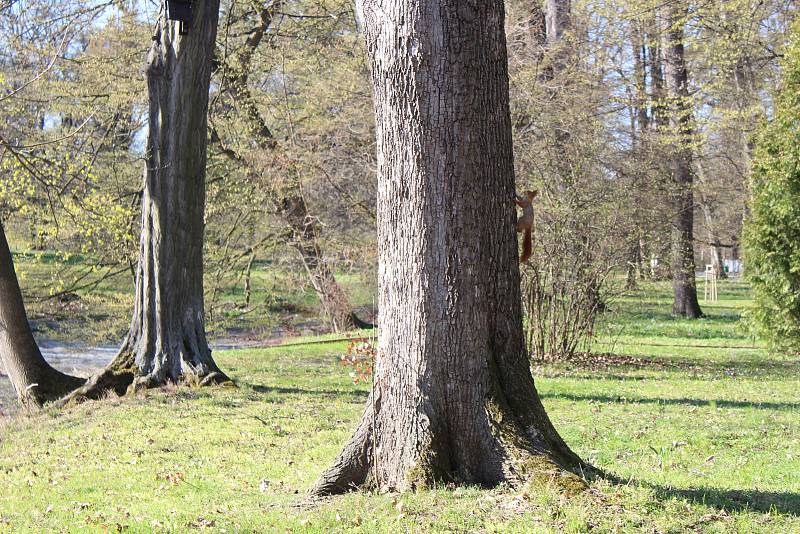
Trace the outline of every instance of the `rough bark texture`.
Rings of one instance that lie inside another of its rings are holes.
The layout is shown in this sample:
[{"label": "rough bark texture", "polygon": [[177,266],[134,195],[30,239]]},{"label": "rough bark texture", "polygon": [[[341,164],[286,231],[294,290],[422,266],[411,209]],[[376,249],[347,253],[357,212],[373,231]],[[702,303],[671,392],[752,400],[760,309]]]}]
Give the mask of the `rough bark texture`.
[{"label": "rough bark texture", "polygon": [[20,288],[13,264],[13,260],[1,222],[0,225],[0,360],[4,367],[21,403],[27,406],[41,406],[46,402],[56,400],[82,385],[84,380],[60,372],[49,365],[43,357],[32,334],[25,309]]},{"label": "rough bark texture", "polygon": [[670,171],[672,180],[670,187],[673,212],[671,245],[672,263],[672,276],[674,295],[673,314],[689,318],[696,318],[702,315],[697,297],[695,278],[694,244],[694,205],[692,155],[691,147],[692,139],[691,111],[688,87],[688,74],[685,61],[683,39],[684,35],[683,26],[686,15],[686,5],[682,2],[673,2],[666,7],[666,30],[664,34],[664,59],[667,91],[669,100],[670,129],[676,139],[670,148]]},{"label": "rough bark texture", "polygon": [[[105,379],[112,379],[112,374],[122,381],[135,378],[137,385],[152,386],[189,379],[201,381],[222,381],[227,380],[213,361],[206,337],[204,323],[203,256],[208,95],[220,0],[196,0],[193,5],[194,18],[187,35],[178,35],[178,24],[161,17],[150,49],[146,71],[149,102],[149,125],[142,205],[142,227],[133,316],[130,332],[118,356],[105,374]],[[123,383],[112,388],[122,389]]]},{"label": "rough bark texture", "polygon": [[379,180],[378,195],[379,296],[380,330],[374,389],[358,428],[334,464],[320,479],[311,493],[319,495],[343,492],[358,486],[401,491],[447,481],[491,485],[506,481],[513,483],[541,475],[579,486],[583,483],[572,473],[588,468],[565,444],[551,423],[536,392],[523,340],[519,268],[515,235],[514,176],[502,0],[443,2],[435,0],[362,0],[360,4],[372,73],[377,123]]}]

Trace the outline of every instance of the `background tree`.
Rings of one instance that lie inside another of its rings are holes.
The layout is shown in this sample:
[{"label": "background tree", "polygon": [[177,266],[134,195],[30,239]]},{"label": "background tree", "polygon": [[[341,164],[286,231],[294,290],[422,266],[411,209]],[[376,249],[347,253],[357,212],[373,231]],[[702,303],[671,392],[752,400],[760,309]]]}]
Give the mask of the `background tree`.
[{"label": "background tree", "polygon": [[[223,1],[211,89],[211,142],[207,169],[204,254],[206,326],[211,337],[272,336],[299,330],[310,333],[349,323],[347,308],[369,318],[376,284],[374,136],[366,66],[350,0],[285,0],[257,4]],[[146,147],[147,101],[140,60],[158,17],[151,3],[41,0],[14,4],[0,14],[0,87],[7,92],[26,84],[53,63],[20,99],[4,100],[0,134],[22,157],[3,159],[0,171],[0,212],[13,251],[30,252],[17,266],[30,316],[44,336],[93,343],[116,341],[129,330],[139,246],[142,182],[137,176]],[[573,309],[613,309],[614,297],[622,288],[615,273],[625,269],[629,286],[637,276],[669,277],[672,209],[663,200],[669,196],[671,147],[677,139],[669,125],[664,80],[662,3],[651,0],[544,2],[509,0],[507,23],[518,188],[541,190],[534,262],[544,283],[536,292],[538,303],[566,302],[551,295],[568,295]],[[733,0],[721,4],[689,2],[683,34],[693,132],[691,139],[695,228],[693,237],[696,265],[735,259],[747,206],[748,138],[758,116],[771,113],[767,88],[781,76],[776,62],[792,7],[785,0]],[[569,15],[547,44],[546,14],[558,11]],[[325,306],[316,295],[326,279],[339,306]],[[245,80],[246,92],[234,91],[233,79]],[[300,244],[307,254],[309,271],[297,249]],[[257,136],[263,123],[273,138]],[[25,284],[29,273],[36,273],[34,285]]]},{"label": "background tree", "polygon": [[[265,4],[257,10],[246,9],[240,10],[232,3],[227,14],[232,26],[225,29],[231,39],[226,41],[228,46],[218,52],[222,82],[222,89],[215,99],[215,109],[222,120],[231,118],[230,108],[238,110],[237,124],[244,124],[250,143],[240,143],[241,130],[227,130],[223,139],[216,128],[212,136],[221,146],[220,153],[236,164],[248,167],[247,180],[267,186],[264,200],[274,208],[274,213],[283,220],[288,229],[286,241],[296,250],[321,305],[324,315],[334,331],[344,331],[370,325],[360,320],[354,312],[346,294],[337,282],[331,262],[323,254],[322,225],[319,217],[310,211],[313,205],[303,185],[304,158],[290,152],[297,134],[290,118],[289,133],[283,142],[276,137],[259,105],[260,79],[254,85],[251,80],[259,48],[270,44],[275,38],[276,29],[284,18],[280,11],[285,8],[299,8],[296,2],[274,1]],[[310,8],[325,12],[327,8],[334,17],[334,26],[348,28],[348,18],[339,12],[343,22],[336,20],[337,6],[313,5]],[[240,26],[249,27],[241,44],[235,42],[234,34]],[[283,63],[266,67],[292,77]],[[314,28],[316,34],[335,28]],[[320,175],[320,169],[312,169],[311,173]],[[278,175],[278,179],[270,179],[270,175]]]},{"label": "background tree", "polygon": [[755,142],[754,165],[751,183],[753,198],[750,208],[750,218],[746,221],[745,246],[748,279],[753,285],[755,305],[751,313],[759,332],[778,347],[794,351],[800,350],[800,256],[800,152],[800,135],[797,128],[797,119],[800,114],[800,25],[795,24],[792,33],[792,44],[787,48],[783,63],[785,71],[784,83],[776,97],[774,115],[771,121],[762,125]]},{"label": "background tree", "polygon": [[669,167],[671,181],[669,185],[672,213],[672,274],[674,296],[672,314],[695,319],[702,315],[697,297],[695,277],[694,236],[694,170],[692,166],[692,138],[693,134],[691,105],[688,85],[689,81],[684,52],[684,26],[688,6],[682,1],[669,3],[665,8],[665,25],[663,48],[669,115],[670,134],[675,139],[671,142]]},{"label": "background tree", "polygon": [[563,469],[575,471],[587,466],[567,447],[549,421],[535,389],[524,344],[513,201],[515,191],[503,1],[445,4],[434,1],[364,1],[360,5],[373,81],[378,144],[378,234],[381,327],[374,390],[357,430],[331,469],[324,473],[313,491],[317,494],[339,493],[363,485],[385,489],[406,490],[448,480],[489,485],[543,475],[560,477]]}]

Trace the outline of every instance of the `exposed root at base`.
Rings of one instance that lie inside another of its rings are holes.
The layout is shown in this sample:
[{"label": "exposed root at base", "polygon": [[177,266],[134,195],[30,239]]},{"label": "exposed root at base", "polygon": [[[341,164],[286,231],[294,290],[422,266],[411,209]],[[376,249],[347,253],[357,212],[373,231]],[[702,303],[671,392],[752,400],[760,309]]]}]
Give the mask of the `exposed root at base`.
[{"label": "exposed root at base", "polygon": [[86,379],[57,372],[56,376],[50,384],[45,388],[41,387],[37,384],[33,385],[19,397],[21,404],[28,409],[38,409],[44,407],[46,404],[55,402],[85,384]]},{"label": "exposed root at base", "polygon": [[375,404],[371,395],[365,412],[357,429],[332,466],[323,473],[308,493],[308,499],[316,499],[328,496],[342,494],[359,489],[379,486],[376,479],[374,467],[372,422]]},{"label": "exposed root at base", "polygon": [[[410,484],[409,489],[432,487],[438,484],[479,485],[490,489],[504,483],[514,488],[529,484],[540,485],[552,485],[567,496],[573,496],[588,490],[589,486],[587,479],[560,466],[547,455],[531,454],[526,461],[509,461],[506,471],[511,475],[501,476],[492,481],[480,481],[461,479],[452,471],[444,476],[433,469],[426,469],[419,464],[413,468],[413,472],[406,473],[404,479],[412,478],[421,482]],[[336,463],[321,476],[306,497],[310,503],[332,496],[344,494],[353,491],[373,490],[384,491],[396,491],[397,488],[382,487],[371,474],[374,468],[371,455],[367,454],[358,459],[353,448],[343,451],[353,463],[342,463],[343,457],[339,458]],[[602,474],[598,469],[594,475]]]},{"label": "exposed root at base", "polygon": [[54,404],[58,407],[63,407],[70,404],[82,402],[88,400],[98,400],[111,393],[121,396],[125,395],[134,381],[135,374],[134,370],[130,369],[115,370],[111,369],[106,369],[87,380],[85,384],[59,400]]},{"label": "exposed root at base", "polygon": [[[99,400],[112,393],[118,396],[123,396],[141,391],[165,386],[174,382],[158,380],[151,375],[138,376],[138,368],[121,366],[114,361],[104,370],[85,381],[83,385],[57,400],[53,405],[60,407],[89,400]],[[230,387],[236,387],[235,383],[221,371],[214,371],[204,376],[188,375],[178,383],[196,386],[207,386],[220,385]]]}]

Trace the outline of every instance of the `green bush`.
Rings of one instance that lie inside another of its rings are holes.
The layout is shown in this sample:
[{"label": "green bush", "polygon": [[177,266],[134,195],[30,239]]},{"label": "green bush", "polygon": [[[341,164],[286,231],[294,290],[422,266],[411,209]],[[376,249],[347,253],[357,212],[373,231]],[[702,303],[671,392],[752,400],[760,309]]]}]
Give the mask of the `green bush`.
[{"label": "green bush", "polygon": [[753,286],[755,305],[751,312],[752,321],[759,331],[774,347],[800,352],[800,22],[793,27],[791,43],[787,48],[784,60],[784,83],[775,100],[774,116],[771,121],[762,124],[756,137],[751,184],[752,191],[751,214],[746,224],[744,236],[746,273]]}]

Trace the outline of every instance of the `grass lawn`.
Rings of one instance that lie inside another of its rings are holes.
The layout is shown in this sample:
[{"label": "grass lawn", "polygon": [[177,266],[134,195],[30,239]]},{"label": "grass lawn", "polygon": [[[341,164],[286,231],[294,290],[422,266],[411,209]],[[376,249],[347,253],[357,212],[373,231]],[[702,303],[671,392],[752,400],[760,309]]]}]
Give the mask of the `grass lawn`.
[{"label": "grass lawn", "polygon": [[184,531],[206,528],[221,532],[616,532],[800,532],[800,369],[797,356],[770,354],[740,328],[739,315],[748,302],[746,288],[728,281],[720,285],[721,302],[703,308],[708,318],[692,322],[669,317],[669,287],[657,283],[619,300],[603,322],[593,349],[633,358],[600,357],[598,361],[536,365],[537,387],[558,429],[579,454],[628,483],[594,482],[585,493],[564,496],[548,485],[493,489],[443,488],[404,495],[357,493],[311,505],[302,502],[304,493],[343,445],[361,412],[369,386],[354,385],[337,359],[344,346],[320,344],[217,353],[219,364],[239,382],[239,389],[196,389],[184,387],[155,391],[139,397],[90,402],[64,411],[15,416],[0,423],[0,531]]}]

